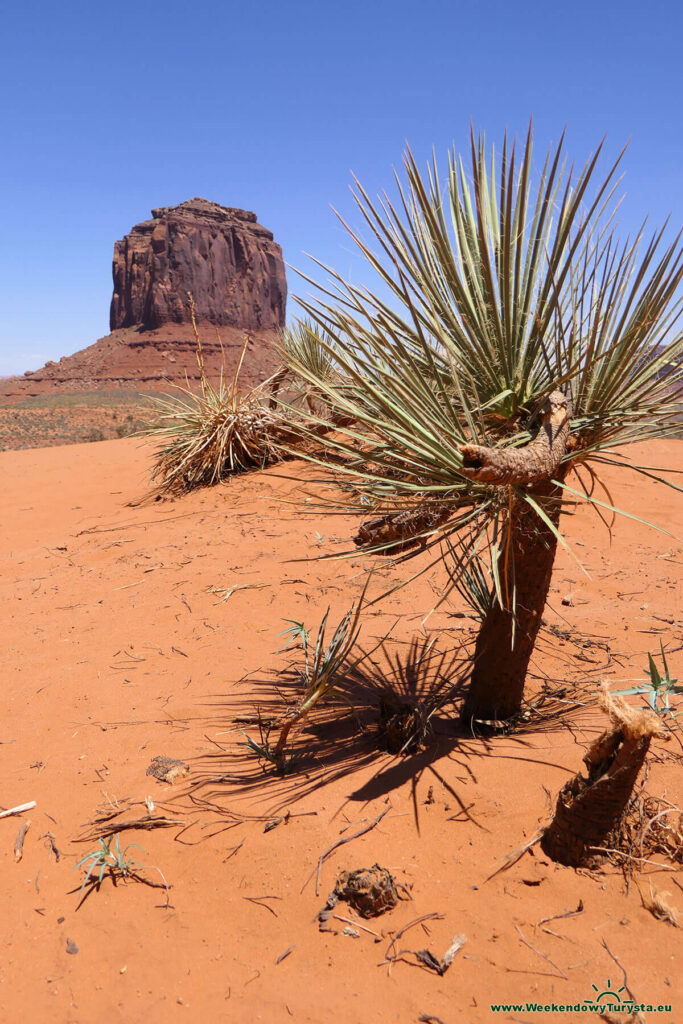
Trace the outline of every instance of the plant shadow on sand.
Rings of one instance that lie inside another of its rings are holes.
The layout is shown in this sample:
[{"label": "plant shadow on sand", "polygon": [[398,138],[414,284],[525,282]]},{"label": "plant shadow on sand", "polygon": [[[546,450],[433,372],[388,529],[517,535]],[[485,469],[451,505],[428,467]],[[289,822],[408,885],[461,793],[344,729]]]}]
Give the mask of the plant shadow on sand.
[{"label": "plant shadow on sand", "polygon": [[[362,772],[365,780],[349,793],[349,800],[365,801],[381,797],[410,781],[414,790],[425,771],[435,775],[467,814],[466,806],[435,765],[447,758],[476,783],[470,761],[489,755],[534,761],[532,738],[538,734],[564,728],[592,732],[597,687],[591,672],[582,671],[581,678],[548,679],[547,675],[533,678],[527,702],[505,730],[506,751],[499,750],[499,735],[477,734],[459,719],[471,670],[472,637],[447,646],[445,633],[402,642],[383,636],[371,650],[359,649],[351,668],[340,676],[330,697],[313,711],[293,736],[286,760],[276,765],[269,755],[284,718],[297,706],[301,693],[302,670],[295,662],[281,672],[264,677],[250,676],[240,681],[250,692],[211,702],[215,750],[196,759],[187,792],[192,800],[221,802],[239,795],[261,795],[271,808],[281,808],[341,778]],[[509,742],[519,744],[519,754],[509,753]],[[378,768],[369,780],[365,769],[375,764]]]}]

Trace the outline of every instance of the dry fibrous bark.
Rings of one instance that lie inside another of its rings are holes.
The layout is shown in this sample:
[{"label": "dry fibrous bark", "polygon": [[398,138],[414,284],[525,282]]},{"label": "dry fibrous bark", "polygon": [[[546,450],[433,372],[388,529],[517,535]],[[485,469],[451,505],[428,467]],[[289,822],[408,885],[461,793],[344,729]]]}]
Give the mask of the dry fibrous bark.
[{"label": "dry fibrous bark", "polygon": [[558,796],[553,820],[543,834],[541,845],[545,853],[559,863],[575,867],[587,864],[603,849],[611,845],[610,836],[619,829],[653,738],[668,736],[658,716],[650,710],[633,708],[620,697],[611,695],[604,684],[600,705],[610,718],[610,725],[593,743],[584,757],[587,775],[578,774],[563,787]]},{"label": "dry fibrous bark", "polygon": [[567,398],[557,389],[547,399],[542,410],[542,422],[536,437],[527,445],[521,448],[489,448],[468,443],[459,448],[463,458],[462,474],[475,481],[497,485],[524,485],[551,478],[557,473],[565,453],[570,429],[570,412]]},{"label": "dry fibrous bark", "polygon": [[[515,610],[502,605],[494,592],[477,638],[473,667],[468,694],[463,711],[464,721],[503,722],[520,710],[529,662],[534,649],[548,595],[557,546],[557,537],[549,525],[540,519],[534,510],[521,499],[515,499],[512,504],[510,521],[508,561],[514,572]],[[547,480],[533,488],[533,497],[543,508],[553,526],[558,526],[561,509],[561,488]]]},{"label": "dry fibrous bark", "polygon": [[[542,425],[535,439],[523,448],[510,450],[463,446],[465,461],[463,472],[474,480],[501,485],[523,486],[531,499],[543,509],[548,521],[543,520],[527,501],[517,495],[511,496],[508,547],[502,572],[508,589],[505,606],[494,593],[477,639],[473,671],[462,718],[467,722],[480,721],[494,723],[508,719],[520,709],[529,661],[535,645],[548,595],[557,545],[557,530],[562,506],[562,482],[566,469],[563,463],[570,426],[570,411],[565,396],[555,390],[545,404]],[[510,606],[514,590],[514,609]]]},{"label": "dry fibrous bark", "polygon": [[394,554],[406,548],[420,543],[423,534],[430,530],[438,528],[449,519],[455,510],[453,506],[443,505],[438,507],[408,510],[389,513],[363,522],[353,540],[357,546],[369,547],[392,544],[391,548],[381,553]]},{"label": "dry fibrous bark", "polygon": [[188,774],[190,770],[190,766],[182,761],[162,755],[157,755],[152,760],[146,771],[146,776],[152,776],[158,780],[171,784],[175,783],[179,778],[182,778]]},{"label": "dry fibrous bark", "polygon": [[337,900],[347,901],[364,918],[378,916],[395,907],[399,900],[398,894],[393,877],[389,871],[375,863],[371,868],[351,871],[342,871],[337,880],[333,892]]}]

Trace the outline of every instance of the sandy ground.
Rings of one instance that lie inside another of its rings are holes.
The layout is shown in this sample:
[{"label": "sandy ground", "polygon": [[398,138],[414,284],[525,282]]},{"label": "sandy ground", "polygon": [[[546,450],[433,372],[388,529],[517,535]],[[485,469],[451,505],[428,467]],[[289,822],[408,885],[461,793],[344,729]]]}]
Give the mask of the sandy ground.
[{"label": "sandy ground", "polygon": [[109,440],[119,437],[127,437],[142,429],[149,418],[149,406],[143,397],[132,396],[114,400],[113,405],[79,402],[79,395],[69,396],[69,406],[52,406],[50,396],[27,401],[26,407],[12,405],[0,406],[0,451],[26,449]]},{"label": "sandy ground", "polygon": [[[373,731],[315,723],[295,739],[299,769],[280,780],[248,754],[234,715],[252,713],[290,657],[280,649],[287,618],[316,627],[328,604],[336,621],[361,590],[363,561],[306,561],[345,548],[353,525],[346,519],[301,514],[288,500],[294,486],[273,470],[177,500],[129,507],[148,487],[149,454],[136,440],[2,453],[2,601],[4,711],[0,725],[0,803],[5,809],[34,799],[37,806],[23,816],[0,819],[0,1019],[30,1022],[316,1022],[466,1022],[598,1019],[584,1011],[491,1010],[491,1003],[577,1004],[625,984],[643,1004],[672,1004],[672,1011],[644,1015],[648,1021],[683,1022],[682,931],[651,916],[617,869],[579,873],[550,863],[537,846],[506,870],[485,880],[546,823],[557,790],[576,770],[601,718],[595,710],[574,711],[571,724],[550,721],[521,735],[485,740],[460,738],[448,717],[440,721],[438,743],[421,754],[399,758],[378,751]],[[584,509],[563,524],[588,576],[564,550],[558,556],[547,623],[564,633],[545,633],[533,665],[532,691],[545,679],[573,681],[596,694],[600,678],[624,687],[640,676],[661,638],[669,649],[672,673],[680,678],[682,541],[621,518],[611,540],[597,516]],[[434,571],[367,612],[363,637],[367,646],[390,629],[399,655],[410,638],[440,633],[440,648],[456,657],[475,625],[456,601],[423,622],[443,579]],[[146,798],[181,827],[123,831],[121,843],[151,881],[167,880],[171,890],[105,877],[98,890],[78,892],[85,872],[73,866],[98,845],[86,837],[96,817],[124,810],[117,820],[147,817]],[[340,903],[322,933],[315,918],[340,872],[377,863],[389,868],[408,896],[386,915],[366,921]],[[605,474],[617,503],[681,536],[681,496],[632,474]],[[682,787],[674,743],[656,748],[647,785],[649,791],[680,802]],[[407,957],[388,966],[387,953],[427,949],[439,960],[457,934],[467,938],[449,970],[441,977]],[[657,871],[639,876],[641,891],[666,890],[683,913],[683,875]],[[145,774],[155,754],[189,763],[190,774],[172,787]],[[682,441],[639,448],[642,463],[681,466]],[[322,866],[319,895],[312,877],[322,852],[387,811],[375,828],[336,849]],[[15,858],[17,832],[29,820],[21,861]],[[391,946],[399,930],[424,915],[439,915],[410,928]],[[384,569],[376,588],[399,577]]]}]

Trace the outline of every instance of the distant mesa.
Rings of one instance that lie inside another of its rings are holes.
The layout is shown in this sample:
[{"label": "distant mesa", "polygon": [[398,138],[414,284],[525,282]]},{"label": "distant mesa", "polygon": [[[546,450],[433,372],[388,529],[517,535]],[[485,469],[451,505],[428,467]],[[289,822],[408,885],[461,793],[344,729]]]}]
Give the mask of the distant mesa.
[{"label": "distant mesa", "polygon": [[282,253],[271,232],[258,224],[255,213],[227,207],[195,197],[175,207],[164,207],[152,210],[153,219],[136,225],[123,239],[115,243],[113,266],[114,290],[110,314],[110,330],[138,325],[145,329],[157,329],[168,323],[188,323],[190,318],[187,291],[193,294],[198,319],[212,324],[254,330],[274,329],[284,325],[287,288]]},{"label": "distant mesa", "polygon": [[277,330],[285,324],[287,289],[282,251],[270,231],[258,223],[255,213],[220,205],[201,198],[193,198],[175,206],[152,209],[152,219],[136,225],[115,245],[112,269],[114,288],[110,311],[110,334],[80,352],[46,364],[42,369],[0,382],[0,394],[8,398],[42,394],[46,392],[122,389],[132,390],[163,389],[166,384],[198,379],[188,293],[192,292],[207,371],[216,374],[224,363],[228,373],[232,372],[246,339],[249,345],[243,373],[244,382],[253,383],[273,371],[275,359],[272,346]]}]

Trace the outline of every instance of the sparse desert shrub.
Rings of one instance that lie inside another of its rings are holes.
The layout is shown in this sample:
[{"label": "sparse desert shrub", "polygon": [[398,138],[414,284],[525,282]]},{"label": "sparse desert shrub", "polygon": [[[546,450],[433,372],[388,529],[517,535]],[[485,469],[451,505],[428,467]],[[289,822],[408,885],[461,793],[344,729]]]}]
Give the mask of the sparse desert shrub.
[{"label": "sparse desert shrub", "polygon": [[200,486],[211,485],[234,473],[264,466],[280,458],[279,441],[293,438],[286,419],[277,408],[272,408],[269,403],[270,381],[243,392],[239,386],[239,377],[246,350],[245,343],[232,379],[226,380],[222,370],[216,386],[206,376],[201,342],[195,320],[194,303],[190,294],[190,305],[200,379],[200,390],[197,394],[188,387],[176,386],[176,396],[151,397],[153,408],[153,420],[143,432],[146,437],[162,442],[157,447],[152,474],[153,480],[158,481],[159,491],[187,491]]},{"label": "sparse desert shrub", "polygon": [[[286,366],[262,383],[245,391],[240,390],[239,378],[246,350],[246,343],[232,378],[227,380],[222,370],[216,386],[206,376],[201,342],[195,320],[193,299],[189,295],[201,389],[196,393],[188,387],[176,386],[176,396],[152,397],[153,421],[139,433],[160,443],[157,448],[152,474],[161,492],[188,491],[201,486],[212,485],[233,474],[253,469],[261,469],[293,453],[306,440],[298,430],[299,408],[304,402],[311,416],[324,407],[324,397],[318,387],[311,386]],[[280,334],[280,350],[305,361],[322,380],[328,380],[332,361],[319,340],[320,332],[312,324],[303,324]]]},{"label": "sparse desert shrub", "polygon": [[[124,422],[115,427],[115,432],[118,438],[122,438],[134,436],[145,432],[147,425],[146,421],[134,418],[132,414],[128,414],[125,418]],[[116,419],[115,413],[113,418]]]},{"label": "sparse desert shrub", "polygon": [[500,157],[472,134],[470,171],[453,152],[444,192],[435,161],[423,176],[409,150],[405,155],[406,184],[398,180],[398,201],[373,202],[359,184],[354,197],[376,249],[352,232],[354,241],[378,278],[378,288],[356,286],[326,267],[333,281],[299,304],[319,329],[319,345],[334,359],[335,375],[323,374],[305,357],[289,352],[289,368],[325,398],[325,410],[310,421],[309,431],[328,426],[308,455],[341,484],[335,510],[368,516],[356,540],[366,550],[388,554],[403,563],[423,549],[434,550],[427,569],[455,552],[456,571],[444,585],[444,598],[471,564],[482,617],[463,719],[492,725],[517,715],[550,584],[562,511],[587,503],[600,515],[618,512],[599,474],[603,466],[626,467],[664,483],[663,471],[628,461],[618,446],[675,435],[680,428],[683,339],[679,326],[683,254],[679,238],[667,244],[661,231],[620,243],[613,225],[616,173],[621,157],[602,175],[596,172],[601,146],[578,174],[564,168],[563,140],[551,147],[534,182],[531,130],[521,153],[505,139]]},{"label": "sparse desert shrub", "polygon": [[83,436],[83,442],[97,442],[106,440],[106,436],[101,428],[92,428],[87,434]]}]

